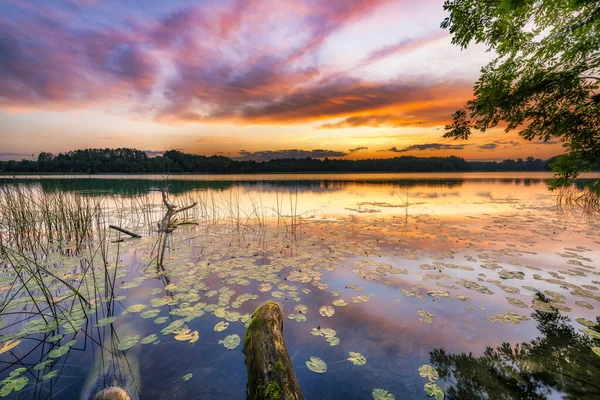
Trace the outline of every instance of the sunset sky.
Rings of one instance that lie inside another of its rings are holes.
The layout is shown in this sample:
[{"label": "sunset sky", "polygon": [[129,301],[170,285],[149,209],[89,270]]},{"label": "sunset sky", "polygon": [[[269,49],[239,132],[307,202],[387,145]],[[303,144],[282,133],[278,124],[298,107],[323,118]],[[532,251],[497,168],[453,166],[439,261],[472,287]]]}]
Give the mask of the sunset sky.
[{"label": "sunset sky", "polygon": [[41,151],[59,152],[90,147],[133,147],[155,155],[169,149],[206,155],[220,154],[236,158],[266,159],[284,156],[303,156],[361,158],[385,158],[403,155],[430,156],[456,155],[470,160],[536,157],[546,158],[563,152],[560,143],[530,143],[498,129],[474,136],[468,142],[441,139],[451,114],[472,96],[472,88],[481,67],[494,56],[478,45],[463,51],[451,44],[449,33],[438,28],[445,15],[441,0],[239,0],[197,1],[101,0],[0,0],[0,159],[30,158]]}]

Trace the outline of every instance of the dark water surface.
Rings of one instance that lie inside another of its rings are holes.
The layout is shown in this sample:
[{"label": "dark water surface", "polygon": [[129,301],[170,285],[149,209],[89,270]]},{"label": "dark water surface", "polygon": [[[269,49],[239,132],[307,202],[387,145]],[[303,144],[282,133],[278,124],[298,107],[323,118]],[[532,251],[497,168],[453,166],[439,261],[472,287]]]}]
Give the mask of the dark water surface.
[{"label": "dark water surface", "polygon": [[[385,390],[398,399],[426,399],[425,385],[430,379],[419,374],[419,367],[430,364],[438,374],[430,378],[452,399],[487,398],[493,399],[600,398],[600,330],[597,317],[600,304],[600,226],[597,220],[559,207],[545,186],[550,174],[391,174],[216,176],[128,177],[19,179],[0,182],[2,190],[24,190],[37,199],[58,199],[57,194],[86,199],[101,208],[102,221],[144,234],[142,239],[114,242],[121,237],[112,229],[102,241],[96,236],[88,244],[68,242],[47,244],[36,255],[12,249],[0,257],[0,381],[0,395],[9,398],[85,398],[100,387],[118,384],[142,399],[245,399],[246,373],[242,351],[245,327],[254,308],[268,300],[279,302],[285,315],[284,336],[305,399],[370,399]],[[168,184],[172,202],[183,205],[199,203],[179,217],[196,225],[180,225],[168,236],[163,261],[159,263],[162,236],[154,231],[164,212],[160,192],[152,190]],[[44,292],[26,280],[35,265],[57,307],[44,310]],[[306,366],[311,357],[317,357],[327,364],[326,373],[315,373]],[[218,341],[237,334],[242,342],[231,350]],[[4,215],[0,229],[6,248],[11,245]],[[366,357],[364,366],[348,361],[351,351]],[[74,286],[91,305],[87,306],[64,285]],[[228,322],[227,329],[216,331],[218,322]],[[298,305],[306,306],[307,312],[295,311]]]}]

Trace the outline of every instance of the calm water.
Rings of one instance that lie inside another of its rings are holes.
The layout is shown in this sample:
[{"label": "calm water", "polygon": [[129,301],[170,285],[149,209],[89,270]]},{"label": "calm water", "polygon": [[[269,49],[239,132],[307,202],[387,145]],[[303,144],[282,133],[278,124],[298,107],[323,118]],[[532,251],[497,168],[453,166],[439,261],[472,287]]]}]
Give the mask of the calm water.
[{"label": "calm water", "polygon": [[[12,265],[31,261],[33,254],[2,256],[0,338],[0,394],[12,398],[85,398],[98,387],[115,382],[133,391],[133,399],[245,399],[246,372],[242,350],[246,323],[254,308],[270,299],[280,304],[285,316],[284,335],[300,386],[306,399],[370,399],[374,389],[384,389],[399,399],[427,399],[424,386],[430,379],[419,375],[421,365],[433,365],[440,377],[432,380],[451,398],[600,398],[600,357],[592,349],[600,346],[597,319],[600,302],[600,226],[597,220],[559,208],[545,184],[550,174],[502,174],[392,174],[127,177],[60,178],[4,180],[3,188],[25,187],[37,196],[76,192],[103,208],[107,221],[144,235],[142,239],[117,242],[118,232],[111,230],[104,246],[106,269],[97,244],[78,250],[72,242],[49,247],[51,251],[36,256],[60,316],[55,326],[50,316],[45,324],[32,298],[43,298],[39,291],[29,295],[22,283],[28,275]],[[153,232],[163,213],[160,192],[152,190],[165,185],[167,177],[172,202],[182,205],[199,203],[179,218],[197,224],[179,226],[167,239],[162,267],[156,260],[160,253],[159,233]],[[315,373],[306,366],[311,357],[317,357],[327,364],[326,373]],[[91,306],[83,306],[61,282],[78,287]],[[350,351],[364,355],[367,364],[356,365],[348,359]],[[232,334],[242,338],[237,348]],[[10,390],[10,385],[23,386],[19,391]],[[308,310],[298,313],[299,304]]]}]

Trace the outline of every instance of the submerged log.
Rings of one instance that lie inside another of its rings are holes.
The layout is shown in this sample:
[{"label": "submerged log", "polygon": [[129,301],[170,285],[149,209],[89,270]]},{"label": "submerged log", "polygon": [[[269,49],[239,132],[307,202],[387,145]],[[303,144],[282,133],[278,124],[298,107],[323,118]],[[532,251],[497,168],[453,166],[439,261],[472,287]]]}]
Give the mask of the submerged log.
[{"label": "submerged log", "polygon": [[113,225],[109,225],[109,228],[113,229],[126,234],[132,237],[137,238],[141,238],[142,236],[133,232],[131,232],[120,227]]},{"label": "submerged log", "polygon": [[253,400],[280,400],[304,400],[290,360],[283,336],[283,315],[279,306],[273,302],[267,302],[255,310],[246,332],[244,347],[248,379],[248,399]]}]

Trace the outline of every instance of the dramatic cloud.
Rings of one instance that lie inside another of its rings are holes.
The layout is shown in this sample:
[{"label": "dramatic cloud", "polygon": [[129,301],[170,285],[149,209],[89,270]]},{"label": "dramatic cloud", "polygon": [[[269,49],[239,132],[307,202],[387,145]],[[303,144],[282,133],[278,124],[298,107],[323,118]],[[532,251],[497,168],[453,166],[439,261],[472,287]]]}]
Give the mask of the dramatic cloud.
[{"label": "dramatic cloud", "polygon": [[[347,26],[371,15],[390,0],[270,1],[253,0],[199,3],[192,6],[166,3],[155,8],[163,10],[156,15],[142,11],[134,17],[123,18],[115,9],[114,21],[102,19],[108,11],[100,2],[64,3],[58,0],[55,7],[32,7],[14,1],[4,7],[13,18],[0,19],[0,107],[28,109],[63,109],[89,107],[130,108],[138,117],[173,124],[198,123],[283,124],[338,118],[344,118],[341,122],[324,124],[323,128],[402,126],[443,123],[471,92],[471,83],[435,83],[397,79],[376,82],[347,73],[329,74],[327,65],[320,61],[324,44]],[[427,36],[402,40],[395,44],[371,51],[357,66],[364,65],[426,45],[442,37],[445,32],[436,32]],[[84,24],[80,20],[80,12],[95,16]]]},{"label": "dramatic cloud", "polygon": [[11,108],[44,108],[89,107],[103,100],[114,100],[126,95],[149,95],[155,81],[158,70],[158,60],[144,47],[143,38],[124,30],[114,29],[101,29],[93,30],[70,27],[68,22],[56,16],[38,14],[33,22],[27,23],[17,20],[0,19],[0,53],[2,57],[0,64],[0,106]]},{"label": "dramatic cloud", "polygon": [[427,36],[403,40],[393,45],[385,46],[375,50],[369,54],[360,62],[359,67],[369,65],[386,58],[400,54],[407,53],[411,51],[436,41],[442,38],[448,37],[448,32],[440,30]]},{"label": "dramatic cloud", "polygon": [[[336,129],[362,127],[362,126],[378,128],[381,127],[391,127],[393,128],[411,126],[434,126],[446,124],[451,120],[452,113],[459,107],[462,100],[457,101],[455,97],[450,93],[445,93],[440,90],[437,99],[445,101],[445,104],[441,104],[434,98],[427,99],[429,94],[423,93],[421,99],[409,99],[404,103],[400,101],[394,102],[390,99],[393,103],[389,105],[390,107],[397,106],[396,110],[397,114],[379,114],[357,115],[345,118],[339,122],[322,124],[319,129]],[[469,89],[462,87],[456,87],[455,93],[466,93]],[[428,93],[437,92],[434,88]],[[425,87],[420,89],[425,91]]]},{"label": "dramatic cloud", "polygon": [[413,145],[398,149],[395,147],[385,150],[380,151],[386,151],[398,153],[403,153],[411,151],[439,150],[463,150],[468,144],[455,145],[451,144],[435,143],[428,143],[426,144],[421,144]]},{"label": "dramatic cloud", "polygon": [[351,149],[348,150],[349,153],[354,153],[361,150],[368,150],[368,147],[362,146],[360,147],[358,147]]},{"label": "dramatic cloud", "polygon": [[239,156],[232,158],[239,160],[245,160],[266,161],[275,159],[290,158],[305,158],[309,157],[314,158],[337,157],[343,157],[348,155],[353,151],[347,152],[330,150],[320,149],[309,150],[289,149],[284,150],[270,151],[263,151],[251,152],[244,150],[239,151]]}]

